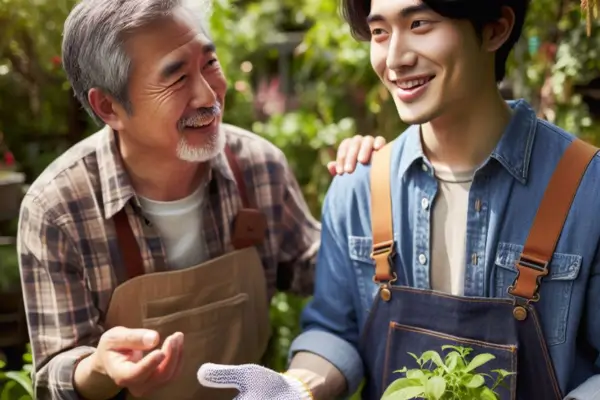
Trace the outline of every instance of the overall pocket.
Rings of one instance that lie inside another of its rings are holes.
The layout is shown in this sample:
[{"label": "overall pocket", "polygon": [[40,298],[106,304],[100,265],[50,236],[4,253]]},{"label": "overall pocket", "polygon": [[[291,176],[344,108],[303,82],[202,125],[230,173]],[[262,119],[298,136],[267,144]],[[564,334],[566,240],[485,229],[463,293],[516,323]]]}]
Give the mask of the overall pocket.
[{"label": "overall pocket", "polygon": [[[581,269],[582,257],[578,255],[558,253],[554,253],[548,268],[550,273],[542,279],[540,289],[540,301],[535,305],[539,313],[547,345],[551,346],[565,343],[567,322],[574,282],[577,278]],[[507,297],[507,290],[513,283],[517,275],[517,263],[524,246],[502,242],[498,246],[496,254],[493,280],[495,292],[494,297]]]},{"label": "overall pocket", "polygon": [[[473,349],[466,357],[467,365],[474,360],[473,368],[481,360],[484,354],[492,354],[494,358],[475,368],[469,373],[473,375],[467,380],[473,385],[481,384],[481,377],[487,387],[492,388],[498,375],[494,370],[502,369],[511,372],[517,372],[517,345],[503,345],[449,335],[435,331],[391,322],[388,329],[383,376],[383,386],[384,390],[396,379],[406,377],[404,373],[395,372],[405,367],[409,370],[422,369],[434,370],[441,365],[443,369],[450,371],[455,370],[460,367],[461,359],[453,348],[442,349],[443,346],[455,346]],[[493,389],[499,396],[500,400],[514,400],[516,396],[517,374],[505,377],[502,385]],[[428,351],[436,351],[441,358],[434,357],[420,368],[411,353],[418,357]],[[478,376],[474,381],[473,376]],[[450,390],[448,385],[445,390]]]}]

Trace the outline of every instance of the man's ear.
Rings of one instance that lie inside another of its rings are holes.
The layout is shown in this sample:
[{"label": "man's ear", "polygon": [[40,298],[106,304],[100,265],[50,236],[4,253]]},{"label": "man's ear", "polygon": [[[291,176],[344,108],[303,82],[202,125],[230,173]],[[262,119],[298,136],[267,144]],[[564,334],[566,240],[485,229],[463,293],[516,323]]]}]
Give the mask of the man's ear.
[{"label": "man's ear", "polygon": [[101,90],[93,87],[88,93],[88,100],[92,108],[99,118],[112,128],[115,131],[119,131],[123,129],[123,113],[121,112],[122,108],[112,97],[106,94]]},{"label": "man's ear", "polygon": [[515,15],[512,8],[505,6],[502,9],[500,18],[492,23],[487,24],[484,28],[482,37],[483,39],[483,46],[486,51],[491,52],[497,51],[509,38],[514,26],[515,20]]}]

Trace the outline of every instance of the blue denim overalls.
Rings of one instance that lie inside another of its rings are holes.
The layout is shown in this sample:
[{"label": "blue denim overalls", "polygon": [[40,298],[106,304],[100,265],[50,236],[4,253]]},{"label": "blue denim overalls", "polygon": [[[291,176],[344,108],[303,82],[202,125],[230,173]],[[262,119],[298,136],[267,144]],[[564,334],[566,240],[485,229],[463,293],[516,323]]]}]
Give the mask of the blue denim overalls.
[{"label": "blue denim overalls", "polygon": [[398,279],[391,261],[394,251],[390,189],[390,144],[374,154],[371,172],[371,188],[373,240],[373,258],[375,262],[374,281],[380,285],[361,339],[360,350],[366,369],[366,384],[361,397],[366,400],[380,399],[387,387],[398,378],[406,377],[404,373],[395,372],[405,367],[412,369],[420,368],[409,352],[419,356],[427,350],[436,350],[443,360],[451,349],[441,350],[444,345],[459,346],[473,349],[468,360],[482,353],[489,353],[496,357],[476,370],[476,374],[490,374],[485,379],[486,386],[491,386],[497,375],[494,370],[502,369],[517,373],[504,378],[505,386],[493,388],[502,400],[559,400],[563,398],[546,345],[540,322],[533,303],[540,299],[538,291],[541,277],[548,275],[548,265],[580,181],[590,161],[598,149],[576,139],[565,152],[558,164],[544,195],[517,266],[519,272],[514,283],[508,290],[507,298],[460,297],[406,286],[405,280],[400,277],[401,285],[394,284]]}]

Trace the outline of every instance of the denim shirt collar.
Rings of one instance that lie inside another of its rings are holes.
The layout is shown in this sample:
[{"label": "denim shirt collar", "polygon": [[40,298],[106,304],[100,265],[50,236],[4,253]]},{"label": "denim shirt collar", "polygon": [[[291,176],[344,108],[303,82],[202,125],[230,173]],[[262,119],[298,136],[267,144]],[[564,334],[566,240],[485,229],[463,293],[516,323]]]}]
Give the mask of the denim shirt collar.
[{"label": "denim shirt collar", "polygon": [[[483,165],[487,164],[490,158],[496,160],[516,179],[524,185],[527,181],[529,166],[533,145],[537,118],[535,112],[525,100],[518,100],[506,101],[513,111],[511,119],[497,145]],[[403,154],[400,158],[399,175],[402,178],[410,166],[418,160],[428,164],[422,146],[420,134],[420,129],[418,125],[410,125],[403,134],[407,136],[404,146]]]}]

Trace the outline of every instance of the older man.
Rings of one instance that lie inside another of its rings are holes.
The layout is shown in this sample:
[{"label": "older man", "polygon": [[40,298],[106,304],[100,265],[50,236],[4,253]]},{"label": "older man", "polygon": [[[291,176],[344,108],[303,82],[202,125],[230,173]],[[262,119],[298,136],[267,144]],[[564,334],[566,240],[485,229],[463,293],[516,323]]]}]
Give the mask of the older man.
[{"label": "older man", "polygon": [[[87,111],[105,127],[64,153],[34,182],[23,201],[18,238],[18,246],[27,317],[33,352],[37,399],[106,399],[132,395],[155,399],[229,398],[233,395],[207,391],[195,379],[196,369],[205,361],[235,364],[260,361],[270,336],[268,306],[275,289],[290,289],[303,295],[312,291],[313,262],[319,242],[320,225],[310,215],[297,183],[281,151],[250,132],[221,123],[227,85],[202,15],[177,0],[85,0],[75,7],[64,24],[63,63],[74,92]],[[368,160],[371,150],[384,143],[359,137],[339,148],[353,168],[360,147]]]}]

